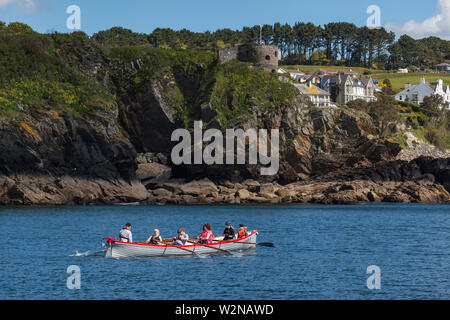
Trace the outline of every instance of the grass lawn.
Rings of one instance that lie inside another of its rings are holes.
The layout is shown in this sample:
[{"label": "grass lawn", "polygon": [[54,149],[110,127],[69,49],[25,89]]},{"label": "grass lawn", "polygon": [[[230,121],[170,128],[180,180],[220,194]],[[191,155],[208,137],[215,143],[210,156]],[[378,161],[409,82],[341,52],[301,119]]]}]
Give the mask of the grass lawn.
[{"label": "grass lawn", "polygon": [[387,78],[390,80],[394,91],[398,92],[404,89],[405,83],[410,83],[413,85],[420,83],[420,78],[424,77],[427,82],[433,82],[442,79],[444,82],[444,86],[450,85],[450,75],[446,74],[417,73],[401,74],[392,73],[388,73],[384,72],[385,73],[374,73],[370,76],[378,78],[380,82]]}]

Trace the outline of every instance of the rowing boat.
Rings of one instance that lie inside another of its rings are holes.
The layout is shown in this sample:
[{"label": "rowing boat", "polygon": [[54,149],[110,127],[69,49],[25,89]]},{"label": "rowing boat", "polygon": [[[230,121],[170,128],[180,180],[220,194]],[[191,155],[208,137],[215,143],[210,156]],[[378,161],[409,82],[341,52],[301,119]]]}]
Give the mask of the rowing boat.
[{"label": "rowing boat", "polygon": [[226,251],[248,250],[256,247],[257,237],[258,233],[256,229],[248,234],[248,236],[238,239],[223,241],[223,237],[215,237],[215,242],[211,244],[195,244],[197,243],[181,246],[174,246],[170,244],[158,245],[135,243],[130,243],[118,241],[114,239],[107,238],[108,249],[106,251],[106,258],[134,258],[151,257],[174,256],[182,256],[198,254],[203,254],[216,253]]}]

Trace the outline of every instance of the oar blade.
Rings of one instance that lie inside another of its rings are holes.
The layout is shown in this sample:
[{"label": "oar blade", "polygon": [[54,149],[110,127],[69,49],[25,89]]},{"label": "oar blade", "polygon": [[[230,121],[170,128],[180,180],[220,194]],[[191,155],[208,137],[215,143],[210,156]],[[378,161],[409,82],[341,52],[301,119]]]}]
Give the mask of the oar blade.
[{"label": "oar blade", "polygon": [[271,248],[275,247],[274,243],[258,243],[259,246],[269,247],[273,247]]}]

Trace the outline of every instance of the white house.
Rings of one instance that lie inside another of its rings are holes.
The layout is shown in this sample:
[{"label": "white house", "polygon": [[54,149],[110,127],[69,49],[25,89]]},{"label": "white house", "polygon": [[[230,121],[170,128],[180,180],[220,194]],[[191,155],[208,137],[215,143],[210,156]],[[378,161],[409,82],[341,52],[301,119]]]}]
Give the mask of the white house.
[{"label": "white house", "polygon": [[279,70],[278,68],[278,73],[285,74],[289,74],[289,75],[294,81],[303,83],[307,80],[305,80],[308,76],[303,72],[296,70],[288,69],[284,69],[280,68]]},{"label": "white house", "polygon": [[397,101],[408,101],[417,104],[422,104],[425,97],[434,95],[436,94],[442,96],[444,100],[444,103],[450,103],[450,89],[448,85],[445,89],[442,80],[438,80],[437,82],[433,83],[426,83],[425,79],[421,77],[420,84],[416,85],[405,84],[405,89],[394,96]]},{"label": "white house", "polygon": [[307,95],[310,99],[313,105],[317,107],[335,107],[331,100],[331,95],[328,91],[323,90],[316,86],[308,82],[307,84],[294,84],[294,85],[302,94]]}]

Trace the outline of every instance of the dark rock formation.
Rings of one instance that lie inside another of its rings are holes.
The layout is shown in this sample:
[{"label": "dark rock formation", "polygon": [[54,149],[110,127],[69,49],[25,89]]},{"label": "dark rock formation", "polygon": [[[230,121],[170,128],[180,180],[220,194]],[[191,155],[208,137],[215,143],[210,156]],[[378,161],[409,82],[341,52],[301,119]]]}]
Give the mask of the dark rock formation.
[{"label": "dark rock formation", "polygon": [[[150,204],[161,203],[184,204],[208,204],[212,203],[231,204],[241,203],[256,204],[296,203],[305,204],[355,204],[363,202],[406,202],[429,203],[450,203],[450,193],[441,183],[437,182],[438,177],[444,177],[448,183],[448,171],[445,167],[450,159],[441,160],[421,158],[412,162],[396,161],[381,163],[373,168],[362,168],[336,173],[332,173],[298,182],[282,185],[275,182],[262,184],[254,180],[247,180],[242,183],[232,183],[228,181],[219,182],[215,185],[209,180],[192,181],[188,183],[179,180],[171,181],[158,185],[159,189],[152,191],[152,195],[145,202]],[[161,188],[167,190],[170,194],[162,192]]]},{"label": "dark rock formation", "polygon": [[149,83],[133,96],[122,98],[119,104],[120,122],[129,135],[130,140],[138,152],[155,152],[170,153],[171,141],[171,134],[176,128],[174,121],[175,109],[168,101],[167,96],[170,90],[178,90],[176,89],[169,89],[169,84],[174,82],[174,78],[165,75],[165,77],[151,84]]},{"label": "dark rock formation", "polygon": [[136,151],[126,137],[122,135],[114,113],[105,113],[91,118],[89,121],[69,115],[59,114],[53,111],[39,115],[38,121],[5,123],[0,129],[0,151],[2,155],[0,159],[0,204],[53,204],[82,203],[102,203],[128,201],[139,201],[145,199],[148,193],[140,182],[135,177],[136,167]]}]

